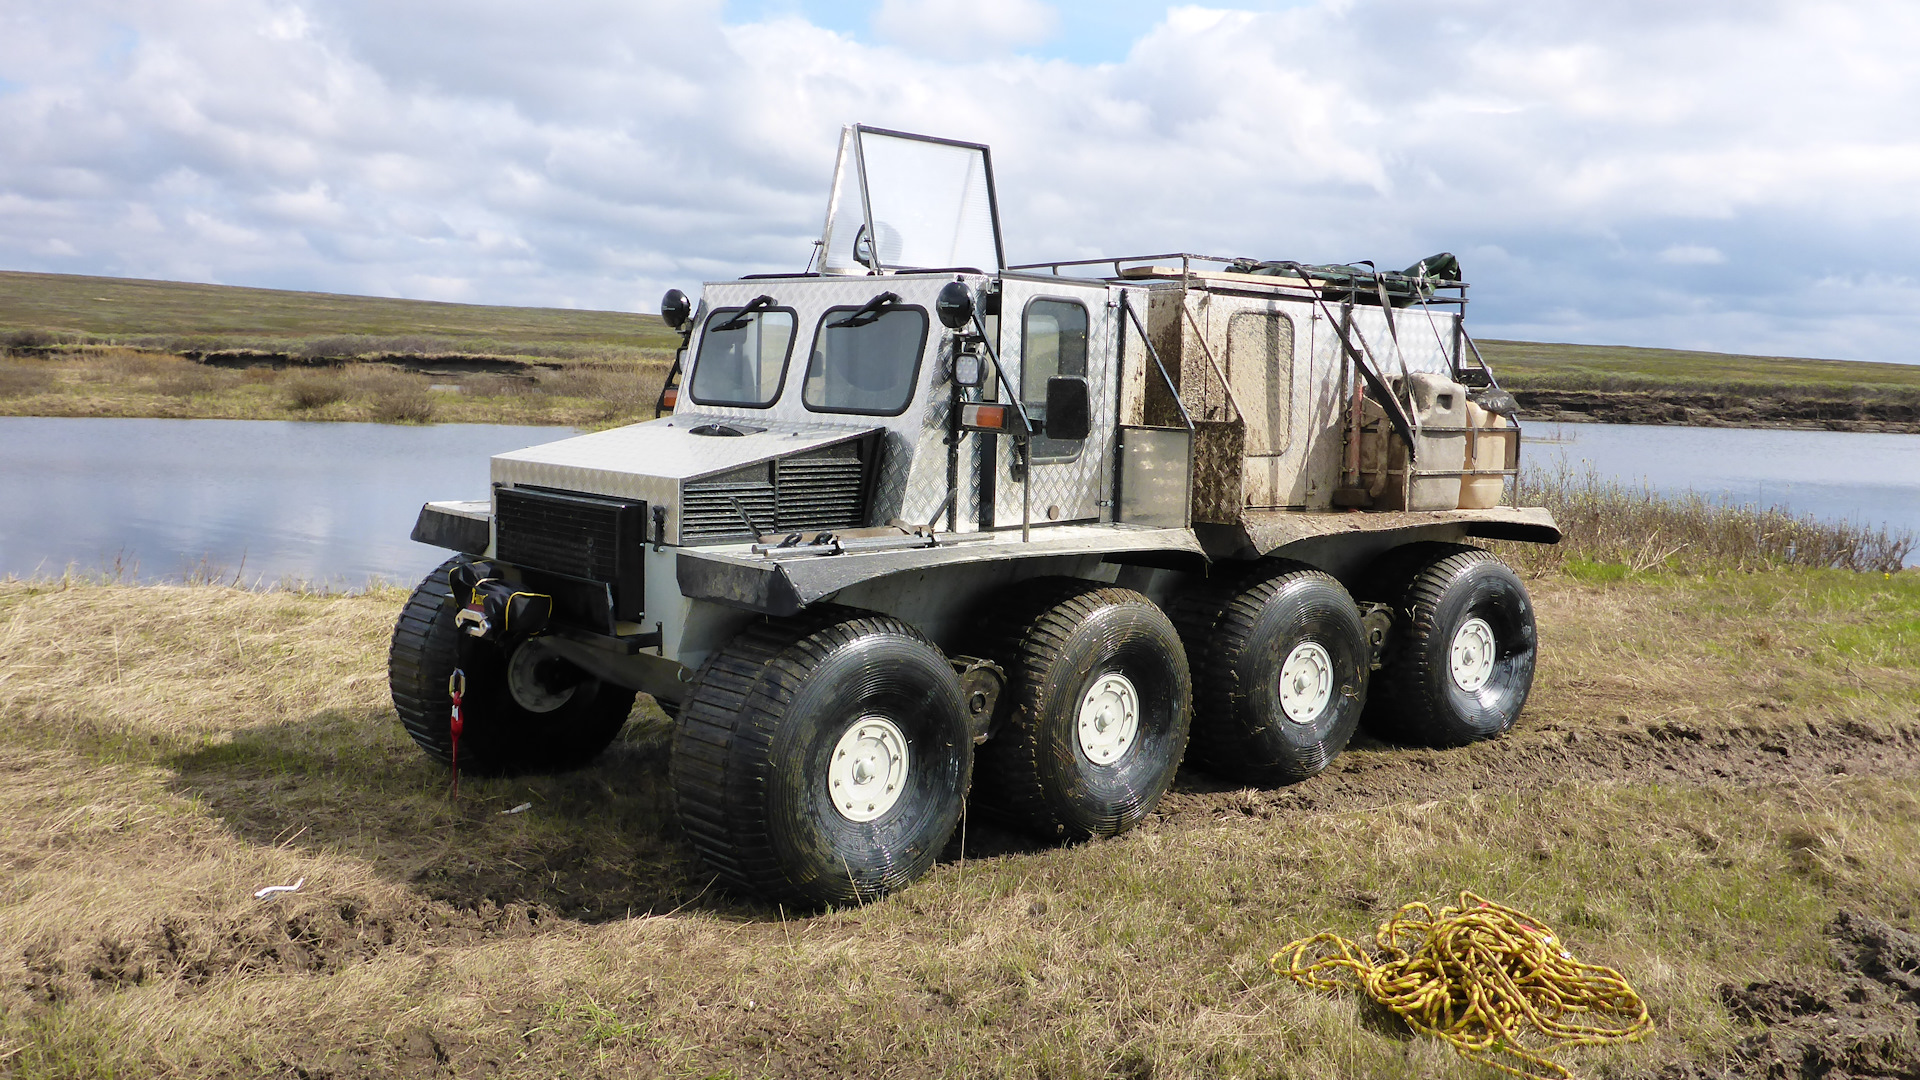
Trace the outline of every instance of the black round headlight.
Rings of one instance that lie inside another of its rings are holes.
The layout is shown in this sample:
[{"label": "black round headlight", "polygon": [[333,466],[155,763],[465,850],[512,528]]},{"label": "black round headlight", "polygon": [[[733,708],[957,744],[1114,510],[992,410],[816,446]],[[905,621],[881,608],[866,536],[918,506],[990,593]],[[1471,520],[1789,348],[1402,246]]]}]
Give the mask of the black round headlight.
[{"label": "black round headlight", "polygon": [[963,282],[955,281],[943,286],[936,299],[936,312],[941,323],[950,330],[959,330],[965,328],[972,322],[974,303],[972,292]]},{"label": "black round headlight", "polygon": [[660,310],[662,318],[668,328],[678,331],[685,331],[692,315],[692,304],[687,295],[679,289],[669,289],[663,297]]}]

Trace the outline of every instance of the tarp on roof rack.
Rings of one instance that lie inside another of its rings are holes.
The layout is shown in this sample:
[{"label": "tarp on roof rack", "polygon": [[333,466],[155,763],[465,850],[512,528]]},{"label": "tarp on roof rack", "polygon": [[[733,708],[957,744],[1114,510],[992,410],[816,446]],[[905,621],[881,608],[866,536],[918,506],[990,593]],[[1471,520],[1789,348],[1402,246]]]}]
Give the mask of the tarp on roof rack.
[{"label": "tarp on roof rack", "polygon": [[1402,271],[1378,271],[1370,263],[1310,265],[1281,261],[1236,260],[1227,267],[1229,272],[1310,280],[1319,286],[1323,298],[1335,302],[1380,305],[1383,291],[1387,302],[1397,308],[1430,299],[1438,288],[1461,283],[1461,269],[1454,254],[1444,252],[1426,258]]}]

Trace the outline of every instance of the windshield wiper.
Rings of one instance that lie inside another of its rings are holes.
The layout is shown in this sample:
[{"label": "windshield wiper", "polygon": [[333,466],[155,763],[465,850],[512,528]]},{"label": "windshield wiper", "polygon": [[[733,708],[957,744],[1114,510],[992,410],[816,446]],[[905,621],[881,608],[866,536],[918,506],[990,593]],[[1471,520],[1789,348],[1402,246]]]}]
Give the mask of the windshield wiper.
[{"label": "windshield wiper", "polygon": [[737,312],[735,316],[724,323],[711,328],[711,332],[725,332],[737,330],[747,325],[752,315],[772,307],[776,304],[775,298],[770,295],[762,295],[755,298]]},{"label": "windshield wiper", "polygon": [[892,292],[884,292],[875,296],[862,307],[844,318],[827,324],[828,329],[864,326],[876,321],[883,315],[888,307],[901,301],[901,296]]}]

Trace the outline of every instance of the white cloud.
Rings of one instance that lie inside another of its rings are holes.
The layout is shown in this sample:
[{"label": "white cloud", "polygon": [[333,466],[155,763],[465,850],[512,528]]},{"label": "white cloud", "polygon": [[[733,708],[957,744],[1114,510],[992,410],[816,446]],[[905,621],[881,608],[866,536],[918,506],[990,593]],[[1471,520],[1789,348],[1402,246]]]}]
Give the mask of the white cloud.
[{"label": "white cloud", "polygon": [[1662,262],[1674,265],[1691,266],[1718,265],[1727,262],[1726,256],[1718,249],[1710,246],[1690,244],[1676,244],[1664,248],[1656,257]]},{"label": "white cloud", "polygon": [[1920,306],[1901,256],[1920,247],[1920,131],[1905,119],[1920,112],[1920,8],[1901,0],[1814,3],[1464,2],[1424,17],[1388,0],[1333,0],[1271,12],[1174,7],[1116,63],[1088,66],[1018,54],[1058,25],[1038,1],[891,0],[876,13],[877,47],[788,16],[728,26],[722,0],[555,0],[536,9],[512,0],[196,0],[191,4],[137,4],[125,0],[19,0],[0,9],[0,68],[18,88],[0,96],[0,266],[506,302],[650,308],[666,286],[805,264],[818,228],[839,125],[855,120],[991,143],[1010,256],[1018,261],[1166,249],[1404,265],[1441,249],[1462,254],[1480,333],[1905,360],[1920,329]]},{"label": "white cloud", "polygon": [[923,55],[951,60],[979,58],[1045,42],[1055,34],[1059,20],[1057,10],[1040,0],[881,0],[873,19],[873,29],[881,38]]}]

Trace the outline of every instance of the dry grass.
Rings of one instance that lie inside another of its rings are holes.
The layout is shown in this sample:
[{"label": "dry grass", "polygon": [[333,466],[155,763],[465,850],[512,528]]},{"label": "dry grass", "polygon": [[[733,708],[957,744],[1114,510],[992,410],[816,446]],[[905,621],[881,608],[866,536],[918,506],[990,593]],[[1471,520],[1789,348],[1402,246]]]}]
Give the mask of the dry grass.
[{"label": "dry grass", "polygon": [[1523,544],[1496,545],[1511,562],[1535,572],[1579,564],[1589,572],[1625,573],[1664,570],[1691,572],[1758,569],[1791,566],[1888,573],[1900,570],[1920,542],[1910,531],[1819,519],[1777,508],[1717,501],[1691,492],[1676,495],[1602,478],[1591,468],[1581,474],[1562,461],[1554,471],[1530,470],[1522,473],[1518,504],[1548,507],[1565,536],[1557,548]]},{"label": "dry grass", "polygon": [[[1377,801],[1312,810],[1317,781],[1261,801],[1209,795],[1123,839],[1057,850],[1001,840],[993,856],[946,860],[922,883],[881,905],[801,919],[712,893],[675,836],[665,789],[664,718],[644,710],[602,763],[572,776],[467,782],[459,805],[400,732],[385,697],[384,644],[401,592],[347,596],[51,582],[0,585],[0,1071],[25,1076],[415,1075],[776,1076],[829,1075],[1467,1077],[1483,1076],[1352,1000],[1305,992],[1267,974],[1263,957],[1293,936],[1324,928],[1363,934],[1395,903],[1471,887],[1553,921],[1585,959],[1620,966],[1652,1004],[1661,1031],[1648,1045],[1577,1056],[1585,1073],[1635,1071],[1686,1056],[1710,1061],[1740,1032],[1714,998],[1720,982],[1824,972],[1820,926],[1841,906],[1908,921],[1920,899],[1920,782],[1911,776],[1799,779],[1755,787],[1564,782],[1544,789],[1415,800],[1395,781],[1444,756],[1364,746],[1349,758],[1361,777],[1382,769]],[[1715,577],[1535,582],[1546,656],[1525,731],[1473,754],[1488,760],[1627,722],[1793,726],[1832,721],[1911,727],[1920,698],[1920,577],[1784,571]],[[262,903],[252,890],[305,878],[301,892]]]},{"label": "dry grass", "polygon": [[218,368],[170,354],[123,348],[88,348],[61,353],[51,359],[0,360],[0,415],[336,420],[340,421],[514,423],[602,427],[648,419],[671,357],[650,355],[633,362],[559,361],[560,367],[529,367],[524,374],[420,372],[398,364],[350,360],[334,366]]}]

